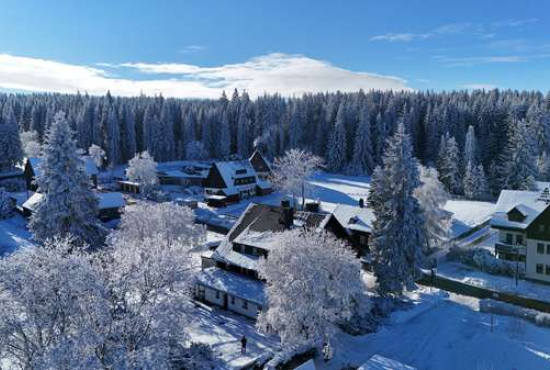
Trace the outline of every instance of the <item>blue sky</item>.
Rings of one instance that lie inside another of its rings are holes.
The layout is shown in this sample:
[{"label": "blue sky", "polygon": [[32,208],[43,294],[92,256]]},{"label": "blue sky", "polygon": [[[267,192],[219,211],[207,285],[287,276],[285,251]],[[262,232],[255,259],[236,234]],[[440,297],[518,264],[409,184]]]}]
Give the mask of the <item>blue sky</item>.
[{"label": "blue sky", "polygon": [[223,89],[239,88],[249,90],[253,95],[277,91],[289,96],[307,91],[346,90],[362,88],[458,89],[484,87],[549,90],[550,76],[550,1],[515,1],[480,0],[442,1],[422,0],[346,1],[279,0],[197,1],[38,1],[4,0],[0,6],[0,87],[5,89],[72,92],[83,89],[98,94],[108,89],[121,95],[135,95],[142,91],[149,94],[160,93],[169,96],[214,97]]}]

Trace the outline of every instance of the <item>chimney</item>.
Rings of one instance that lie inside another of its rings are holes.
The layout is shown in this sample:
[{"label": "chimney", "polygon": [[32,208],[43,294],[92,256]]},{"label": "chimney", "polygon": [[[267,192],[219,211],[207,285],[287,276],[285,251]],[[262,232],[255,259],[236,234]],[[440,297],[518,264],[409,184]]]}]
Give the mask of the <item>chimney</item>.
[{"label": "chimney", "polygon": [[290,200],[286,200],[286,199],[281,201],[281,214],[280,221],[283,225],[284,229],[289,229],[293,226],[294,220],[294,209],[291,205],[291,204]]},{"label": "chimney", "polygon": [[361,198],[359,200],[359,206],[360,208],[364,208],[365,204],[364,205],[364,200],[365,199]]}]

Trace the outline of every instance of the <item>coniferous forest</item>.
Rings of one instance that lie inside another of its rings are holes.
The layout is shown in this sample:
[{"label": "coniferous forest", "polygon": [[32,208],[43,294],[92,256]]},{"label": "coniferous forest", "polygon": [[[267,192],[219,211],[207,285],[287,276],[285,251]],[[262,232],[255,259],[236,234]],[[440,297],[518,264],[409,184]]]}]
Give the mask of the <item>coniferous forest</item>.
[{"label": "coniferous forest", "polygon": [[422,164],[437,168],[442,182],[450,193],[474,198],[471,187],[480,181],[488,190],[477,198],[496,196],[501,189],[533,189],[535,180],[550,180],[550,94],[533,91],[488,91],[422,92],[371,92],[311,94],[290,98],[273,95],[251,99],[246,92],[235,92],[229,97],[224,94],[217,100],[189,100],[143,96],[132,98],[115,97],[108,93],[104,96],[49,94],[0,94],[3,123],[16,120],[21,132],[34,130],[41,141],[58,111],[64,111],[75,133],[78,145],[86,151],[93,143],[105,149],[108,166],[124,164],[137,153],[147,150],[158,162],[187,159],[246,157],[259,144],[266,155],[273,158],[292,148],[305,149],[323,158],[328,171],[370,176],[376,166],[380,165],[386,139],[394,133],[399,123],[403,123],[406,131],[412,138],[413,152]]}]

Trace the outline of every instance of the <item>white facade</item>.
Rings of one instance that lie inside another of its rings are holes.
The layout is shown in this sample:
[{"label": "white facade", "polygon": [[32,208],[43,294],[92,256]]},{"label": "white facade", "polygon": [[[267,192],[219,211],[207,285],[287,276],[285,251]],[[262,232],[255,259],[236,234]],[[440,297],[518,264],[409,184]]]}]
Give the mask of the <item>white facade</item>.
[{"label": "white facade", "polygon": [[527,239],[526,264],[526,278],[545,281],[550,283],[550,242],[541,240]]},{"label": "white facade", "polygon": [[228,310],[253,319],[256,319],[258,314],[262,309],[261,305],[235,296],[206,286],[201,284],[196,284],[195,289],[195,296],[201,300],[218,306]]}]

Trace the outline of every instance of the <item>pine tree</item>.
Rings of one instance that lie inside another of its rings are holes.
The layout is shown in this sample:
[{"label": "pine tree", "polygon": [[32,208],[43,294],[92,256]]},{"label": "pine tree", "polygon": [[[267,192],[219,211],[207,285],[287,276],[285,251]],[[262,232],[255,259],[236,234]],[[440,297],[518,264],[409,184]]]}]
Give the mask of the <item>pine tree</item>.
[{"label": "pine tree", "polygon": [[38,206],[36,212],[32,217],[29,225],[35,239],[41,242],[56,236],[64,237],[71,236],[76,245],[88,245],[93,248],[100,247],[104,241],[105,231],[97,217],[98,209],[98,200],[90,190],[90,181],[84,169],[84,165],[79,157],[73,134],[66,119],[64,114],[60,112],[56,115],[52,124],[48,131],[43,151],[41,168],[42,174],[37,180],[39,192],[44,193],[44,199]]},{"label": "pine tree", "polygon": [[465,141],[463,160],[465,164],[471,163],[471,165],[475,165],[477,162],[477,146],[474,127],[471,124],[468,128],[468,130]]},{"label": "pine tree", "polygon": [[345,123],[345,108],[344,104],[341,104],[338,110],[333,132],[329,141],[328,154],[328,162],[327,160],[328,167],[331,171],[338,172],[343,168],[347,161],[346,155],[347,153],[347,141]]},{"label": "pine tree", "polygon": [[419,273],[422,256],[421,249],[426,237],[424,231],[425,217],[418,201],[414,195],[415,189],[420,185],[418,165],[418,161],[412,155],[412,145],[409,135],[405,133],[404,125],[399,123],[396,133],[388,140],[383,160],[384,168],[377,167],[374,172],[371,185],[371,194],[370,201],[376,217],[373,233],[373,246],[372,250],[374,262],[373,268],[379,285],[378,289],[381,294],[400,294],[404,288],[410,289],[414,287],[414,282]]},{"label": "pine tree", "polygon": [[488,187],[486,178],[484,170],[481,164],[474,168],[473,173],[473,180],[474,186],[473,199],[478,200],[487,200],[489,197]]},{"label": "pine tree", "polygon": [[537,160],[537,165],[538,175],[537,179],[541,181],[550,181],[550,158],[545,150],[543,153],[541,154]]},{"label": "pine tree", "polygon": [[224,110],[221,114],[221,121],[219,127],[219,135],[217,149],[217,156],[223,159],[227,159],[231,153],[231,143],[230,130],[227,112]]},{"label": "pine tree", "polygon": [[504,188],[512,190],[532,190],[536,189],[536,178],[537,174],[536,157],[533,152],[534,144],[532,135],[526,121],[510,118],[510,131],[508,144],[502,158],[502,173],[504,181]]},{"label": "pine tree", "polygon": [[10,104],[6,103],[2,111],[2,115],[0,123],[0,172],[5,171],[11,171],[17,164],[22,162],[24,153],[22,147],[17,120]]},{"label": "pine tree", "polygon": [[452,194],[460,194],[461,188],[461,183],[459,167],[460,163],[460,159],[458,146],[454,138],[447,134],[441,138],[440,148],[437,166],[440,180],[445,186],[448,192]]},{"label": "pine tree", "polygon": [[352,161],[350,168],[350,173],[357,175],[371,174],[374,167],[372,155],[370,116],[366,105],[361,111],[354,142]]}]

